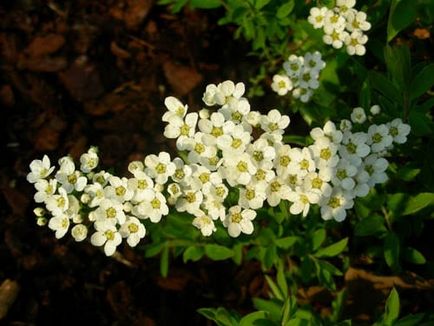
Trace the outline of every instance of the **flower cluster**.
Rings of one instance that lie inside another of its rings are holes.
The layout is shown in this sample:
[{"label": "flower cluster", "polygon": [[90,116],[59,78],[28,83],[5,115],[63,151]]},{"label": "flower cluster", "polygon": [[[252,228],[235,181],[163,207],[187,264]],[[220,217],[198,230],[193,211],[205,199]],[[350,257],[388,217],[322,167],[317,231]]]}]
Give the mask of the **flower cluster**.
[{"label": "flower cluster", "polygon": [[313,91],[319,87],[319,75],[321,71],[325,67],[325,63],[322,59],[321,53],[317,51],[313,53],[308,52],[303,56],[290,55],[287,61],[284,62],[283,67],[285,71],[285,75],[274,75],[273,78],[272,89],[282,97],[292,90],[292,94],[295,98],[299,98],[303,103],[308,102],[313,93]]},{"label": "flower cluster", "polygon": [[[172,96],[165,99],[167,111],[162,117],[166,124],[164,136],[176,140],[177,148],[185,154],[186,159],[172,158],[165,152],[149,155],[142,161],[134,161],[129,164],[130,178],[121,178],[104,171],[95,171],[99,161],[96,149],[92,148],[81,156],[79,170],[69,156],[59,159],[59,169],[55,172],[47,156],[31,163],[27,179],[36,187],[35,202],[46,205],[35,210],[40,225],[48,220],[48,227],[54,231],[57,238],[63,237],[69,230],[76,241],[82,241],[90,235],[91,244],[103,247],[106,254],[111,255],[124,238],[130,246],[135,246],[145,235],[144,220],[157,223],[169,213],[169,207],[192,215],[192,223],[206,237],[216,231],[216,224],[219,220],[232,237],[253,233],[256,210],[267,204],[274,208],[284,199],[290,203],[289,213],[306,216],[313,204],[320,205],[322,219],[344,220],[348,209],[352,207],[354,198],[366,195],[375,184],[385,182],[388,163],[384,157],[394,144],[404,142],[411,128],[398,119],[387,124],[371,125],[367,132],[355,131],[350,120],[343,120],[338,128],[333,122],[327,122],[323,128],[316,128],[311,131],[313,144],[304,148],[291,147],[283,142],[284,129],[290,124],[290,118],[276,110],[271,110],[265,115],[251,109],[248,101],[244,96],[244,84],[227,81],[217,85],[208,85],[202,99],[209,108],[189,113],[188,107]],[[353,122],[362,123],[367,119],[364,110],[356,107],[352,115]],[[238,195],[237,202],[229,208],[226,199],[230,192]]]},{"label": "flower cluster", "polygon": [[366,21],[367,16],[365,12],[359,11],[353,8],[355,6],[356,0],[337,0],[336,5],[332,10],[325,7],[320,8],[316,7],[311,8],[308,20],[313,26],[316,29],[322,28],[324,32],[323,41],[337,49],[341,48],[345,44],[347,53],[350,55],[357,55],[362,56],[366,53],[365,45],[369,38],[363,33],[371,29],[371,24]]}]

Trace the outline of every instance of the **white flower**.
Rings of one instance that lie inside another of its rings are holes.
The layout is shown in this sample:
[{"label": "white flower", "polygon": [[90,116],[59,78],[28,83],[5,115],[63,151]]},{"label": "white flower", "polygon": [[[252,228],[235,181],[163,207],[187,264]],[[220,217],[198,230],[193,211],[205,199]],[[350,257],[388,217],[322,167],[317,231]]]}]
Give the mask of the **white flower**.
[{"label": "white flower", "polygon": [[227,157],[224,158],[224,167],[220,169],[230,186],[235,186],[238,184],[245,185],[249,183],[253,175],[256,173],[257,169],[253,163],[250,156],[246,153],[243,153],[237,156]]},{"label": "white flower", "polygon": [[127,238],[127,242],[131,247],[135,247],[140,241],[141,239],[145,237],[146,231],[146,230],[142,223],[136,218],[135,217],[129,216],[124,224],[123,223],[121,227],[119,230],[120,235],[124,238]]},{"label": "white flower", "polygon": [[340,130],[343,132],[350,132],[352,129],[352,125],[351,121],[350,121],[346,119],[342,119],[340,123]]},{"label": "white flower", "polygon": [[325,63],[322,59],[322,54],[318,51],[316,51],[312,53],[311,52],[307,52],[304,56],[304,67],[307,69],[313,70],[318,72],[325,68]]},{"label": "white flower", "polygon": [[224,221],[226,214],[226,209],[224,204],[219,199],[215,199],[215,197],[208,197],[203,203],[203,208],[208,212],[208,216],[212,218],[213,220],[217,220],[219,219],[222,221]]},{"label": "white flower", "polygon": [[226,120],[231,120],[236,124],[237,124],[241,123],[245,115],[247,115],[250,111],[250,105],[247,99],[245,98],[235,99],[237,98],[231,98],[228,102],[228,103],[218,110],[218,112],[222,113]]},{"label": "white flower", "polygon": [[312,155],[316,165],[319,169],[323,169],[329,167],[331,168],[336,166],[339,160],[339,156],[336,154],[338,149],[338,145],[334,143],[328,137],[324,136],[322,137],[316,138],[314,144],[308,147],[312,151]]},{"label": "white flower", "polygon": [[186,190],[179,198],[176,203],[176,207],[177,211],[182,212],[186,211],[191,214],[194,215],[199,211],[199,208],[202,203],[203,199],[203,194],[200,190],[196,191],[192,190]]},{"label": "white flower", "polygon": [[169,211],[168,207],[166,203],[166,198],[159,192],[149,189],[145,194],[144,201],[139,204],[132,212],[140,218],[146,219],[149,218],[152,223],[157,223],[161,220],[162,216],[167,215]]},{"label": "white flower", "polygon": [[339,49],[343,46],[344,42],[347,38],[349,36],[348,32],[347,32],[342,29],[331,29],[323,36],[323,40],[325,44],[332,45],[334,48]]},{"label": "white flower", "polygon": [[283,67],[285,71],[290,78],[297,77],[299,75],[304,63],[304,58],[293,54],[289,56],[288,60],[283,63]]},{"label": "white flower", "polygon": [[94,184],[87,185],[84,190],[85,192],[90,198],[86,198],[88,206],[90,207],[94,207],[99,206],[100,202],[105,198],[104,190],[102,185],[98,183],[94,183]]},{"label": "white flower", "polygon": [[277,94],[281,96],[285,95],[290,91],[292,90],[293,86],[292,82],[291,81],[288,76],[282,75],[277,75],[277,74],[273,76],[273,81],[271,85],[272,90],[276,92]]},{"label": "white flower", "polygon": [[30,164],[30,168],[31,172],[27,174],[27,181],[31,183],[35,183],[39,180],[41,179],[45,179],[47,177],[53,172],[54,168],[50,166],[50,161],[47,155],[44,155],[43,159],[41,160],[33,160]]},{"label": "white flower", "polygon": [[134,175],[136,171],[144,171],[144,164],[140,161],[133,161],[129,163],[128,167],[128,171],[132,174]]},{"label": "white flower", "polygon": [[165,184],[170,176],[174,175],[175,169],[175,163],[171,162],[169,153],[165,152],[160,152],[158,156],[153,154],[146,156],[145,161],[146,166],[145,171],[151,178],[154,178],[155,182],[161,184]]},{"label": "white flower", "polygon": [[107,256],[113,255],[115,251],[117,246],[122,242],[122,238],[120,234],[115,226],[109,223],[96,223],[94,224],[96,231],[91,237],[91,243],[95,246],[104,246],[104,251]]},{"label": "white flower", "polygon": [[218,148],[223,151],[223,157],[227,156],[238,155],[244,152],[247,146],[250,142],[251,137],[250,133],[245,131],[242,125],[235,126],[230,135],[224,135],[219,139],[218,144]]},{"label": "white flower", "polygon": [[354,30],[351,34],[346,35],[344,39],[346,46],[347,53],[350,55],[356,55],[363,56],[366,52],[366,50],[364,44],[366,44],[368,40],[368,37],[358,30]]},{"label": "white flower", "polygon": [[317,8],[318,7],[314,7],[310,9],[310,15],[308,18],[309,23],[312,24],[315,29],[322,28],[324,25],[325,16],[329,10],[325,7]]},{"label": "white flower", "polygon": [[123,210],[123,206],[120,202],[112,200],[105,198],[100,203],[99,207],[94,211],[95,217],[97,222],[109,223],[113,225],[119,224],[123,224],[125,221],[125,214]]},{"label": "white flower", "polygon": [[44,179],[39,179],[34,185],[34,186],[37,191],[34,196],[35,203],[39,203],[46,202],[47,199],[53,195],[57,189],[57,180],[55,179],[48,180],[48,181]]},{"label": "white flower", "polygon": [[135,202],[139,202],[143,201],[144,197],[144,194],[147,189],[151,189],[154,187],[154,183],[150,177],[144,172],[140,170],[134,172],[134,178],[128,179],[127,184],[127,188],[125,188],[134,192],[134,193],[133,197],[131,199]]},{"label": "white flower", "polygon": [[338,13],[331,10],[328,10],[325,15],[324,22],[324,26],[323,28],[325,33],[330,34],[335,30],[340,30],[340,31],[344,29],[346,21],[345,18]]},{"label": "white flower", "polygon": [[376,115],[380,113],[381,111],[381,109],[379,105],[373,105],[372,107],[371,105],[370,111],[372,115]]},{"label": "white flower", "polygon": [[276,155],[276,151],[274,147],[269,145],[267,141],[262,138],[258,138],[254,143],[250,144],[247,148],[247,152],[253,159],[253,163],[258,167],[262,165],[264,161],[272,162],[274,159]]},{"label": "white flower", "polygon": [[290,185],[285,184],[279,177],[274,177],[269,183],[267,188],[266,189],[266,195],[267,201],[270,206],[274,207],[278,205],[282,199],[287,199],[288,195],[291,190],[289,186]]},{"label": "white flower", "polygon": [[80,170],[85,173],[89,173],[90,172],[95,168],[96,168],[99,162],[99,158],[97,154],[97,152],[98,152],[96,147],[90,147],[87,153],[82,154],[80,158],[80,161],[81,165]]},{"label": "white flower", "polygon": [[55,216],[61,215],[62,214],[68,209],[69,205],[69,200],[66,191],[61,187],[57,189],[59,194],[48,197],[45,202],[47,210],[48,210]]},{"label": "white flower", "polygon": [[223,202],[226,197],[227,197],[228,193],[229,192],[227,187],[222,183],[216,184],[212,184],[211,183],[204,185],[204,186],[202,190],[203,193],[207,199],[211,198],[221,202]]},{"label": "white flower", "polygon": [[60,168],[56,175],[56,179],[61,183],[63,188],[65,189],[68,194],[75,190],[82,191],[87,184],[87,178],[82,175],[80,171],[75,171],[75,165],[71,157],[65,156],[59,160]]},{"label": "white flower", "polygon": [[353,165],[347,160],[345,159],[341,159],[336,167],[335,173],[333,174],[332,179],[332,183],[337,186],[341,186],[345,190],[349,191],[353,189],[355,185],[355,182],[353,178],[357,173],[357,168]]},{"label": "white flower", "polygon": [[223,223],[225,227],[228,227],[228,232],[231,237],[238,237],[241,233],[248,234],[252,234],[254,229],[252,221],[256,216],[256,212],[250,209],[243,209],[238,205],[230,208],[228,213]]},{"label": "white flower", "polygon": [[342,141],[342,139],[343,135],[341,131],[336,129],[336,125],[332,122],[328,120],[322,129],[317,127],[317,128],[312,129],[310,133],[311,137],[315,140],[317,140],[322,137],[326,137],[330,139],[333,143],[338,144]]},{"label": "white flower", "polygon": [[215,228],[214,222],[210,217],[206,215],[202,212],[199,216],[195,217],[192,223],[193,225],[194,226],[200,230],[203,236],[209,236],[214,232],[216,231],[216,226]]},{"label": "white flower", "polygon": [[131,200],[134,195],[134,190],[130,189],[128,185],[128,179],[124,177],[122,178],[111,176],[109,179],[109,184],[104,189],[104,193],[107,198],[117,201],[120,203],[124,203],[126,201]]},{"label": "white flower", "polygon": [[177,199],[181,196],[182,192],[181,187],[176,183],[172,183],[167,186],[167,190],[169,194],[168,201],[169,205],[175,205]]},{"label": "white flower", "polygon": [[58,239],[62,238],[66,233],[69,229],[70,221],[67,215],[63,214],[59,214],[61,215],[56,215],[52,217],[49,221],[48,226],[51,230],[55,231],[55,237]]},{"label": "white flower", "polygon": [[307,191],[315,192],[322,196],[329,197],[332,191],[332,188],[328,182],[331,180],[331,173],[323,172],[324,170],[319,172],[321,173],[312,172],[307,175],[306,176],[303,181],[303,188]]},{"label": "white flower", "polygon": [[111,174],[103,170],[99,172],[94,174],[92,177],[92,182],[101,184],[104,187],[108,182],[108,180],[111,176]]},{"label": "white flower", "polygon": [[337,0],[336,3],[336,7],[338,7],[339,11],[340,12],[344,13],[348,11],[349,9],[353,8],[356,2],[356,0]]},{"label": "white flower", "polygon": [[313,93],[312,89],[308,88],[306,88],[298,87],[294,89],[292,94],[294,98],[300,99],[301,102],[306,103],[308,102],[313,94]]},{"label": "white flower", "polygon": [[262,115],[260,121],[261,129],[268,133],[284,134],[284,129],[289,125],[290,121],[289,117],[286,115],[281,115],[279,111],[275,109],[269,111],[267,115]]},{"label": "white flower", "polygon": [[239,99],[245,93],[245,88],[244,84],[240,82],[236,84],[229,80],[227,80],[217,85],[211,84],[207,86],[203,98],[204,103],[208,105],[208,106],[212,106],[216,104],[221,105],[225,105],[232,98]]},{"label": "white flower", "polygon": [[393,142],[400,144],[402,144],[406,142],[407,141],[407,137],[410,132],[411,128],[410,125],[403,123],[401,119],[397,118],[392,121],[388,124],[389,129],[389,133],[393,138]]},{"label": "white flower", "polygon": [[365,12],[361,11],[349,11],[346,15],[346,29],[351,32],[359,30],[363,31],[367,31],[371,28],[371,24],[370,23],[366,21],[367,16]]},{"label": "white flower", "polygon": [[163,121],[168,122],[171,117],[176,116],[177,116],[183,119],[186,114],[188,109],[188,105],[184,105],[176,98],[171,96],[166,98],[164,102],[164,103],[168,111],[163,115],[162,120]]},{"label": "white flower", "polygon": [[198,115],[195,111],[194,113],[189,113],[183,118],[177,116],[173,116],[168,119],[168,124],[165,128],[164,133],[165,138],[174,139],[178,138],[177,143],[185,141],[186,138],[190,138],[194,135],[196,124],[198,119]]},{"label": "white flower", "polygon": [[358,166],[361,164],[361,158],[365,157],[369,154],[371,149],[369,145],[366,144],[368,138],[366,133],[362,132],[357,132],[355,133],[345,133],[342,143],[339,149],[339,152],[341,156],[351,162],[353,165]]},{"label": "white flower", "polygon": [[382,158],[375,154],[372,154],[364,159],[362,167],[369,175],[369,180],[367,180],[367,184],[371,187],[375,186],[375,184],[379,184],[384,183],[387,179],[387,175],[385,172],[388,167],[388,162],[386,159]]},{"label": "white flower", "polygon": [[71,234],[73,237],[75,241],[80,242],[87,238],[88,230],[86,226],[82,224],[76,224],[71,230]]},{"label": "white flower", "polygon": [[330,197],[323,197],[320,203],[321,211],[321,217],[325,220],[335,219],[336,221],[340,222],[344,220],[346,216],[346,210],[352,208],[354,203],[352,198],[347,194],[339,190],[334,190]]},{"label": "white flower", "polygon": [[311,191],[304,191],[299,188],[289,193],[288,200],[292,202],[292,204],[290,207],[290,214],[297,215],[301,213],[304,218],[308,213],[310,208],[310,204],[316,204],[320,201],[320,196],[317,192]]},{"label": "white flower", "polygon": [[225,121],[225,118],[223,114],[219,112],[215,112],[211,114],[210,119],[200,119],[198,123],[199,130],[203,133],[202,139],[204,144],[209,146],[213,146],[217,144],[219,137],[230,134],[235,126],[233,121]]},{"label": "white flower", "polygon": [[366,115],[364,109],[361,107],[358,107],[354,108],[350,116],[351,117],[351,121],[354,123],[362,124],[363,123],[366,121]]},{"label": "white flower", "polygon": [[[299,77],[299,83],[298,83],[300,91],[305,88],[305,92],[308,92],[310,88],[311,89],[317,89],[319,86],[319,80],[318,82],[319,75],[319,71],[315,69],[311,69],[307,67],[303,67]],[[300,93],[298,97],[300,97],[305,94]]]},{"label": "white flower", "polygon": [[250,208],[255,210],[261,208],[266,198],[265,185],[260,183],[254,183],[248,185],[244,188],[240,188],[239,198],[238,203],[240,207],[246,208]]},{"label": "white flower", "polygon": [[386,124],[382,124],[380,125],[371,125],[368,130],[368,137],[367,144],[371,146],[371,150],[373,153],[377,153],[382,151],[384,150],[392,144],[393,140],[392,136],[389,133],[389,129]]}]

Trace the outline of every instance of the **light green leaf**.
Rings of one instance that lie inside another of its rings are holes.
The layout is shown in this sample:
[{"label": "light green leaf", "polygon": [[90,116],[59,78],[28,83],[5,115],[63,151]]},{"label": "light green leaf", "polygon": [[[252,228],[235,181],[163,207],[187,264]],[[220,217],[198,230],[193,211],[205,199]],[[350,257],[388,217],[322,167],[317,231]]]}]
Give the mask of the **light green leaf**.
[{"label": "light green leaf", "polygon": [[192,8],[205,9],[214,9],[219,7],[222,5],[222,1],[220,0],[190,0],[190,4]]},{"label": "light green leaf", "polygon": [[183,259],[184,263],[188,262],[190,260],[194,261],[198,261],[204,254],[204,249],[203,247],[195,246],[190,246],[184,251],[183,255]]},{"label": "light green leaf", "polygon": [[165,246],[161,254],[160,263],[160,272],[163,277],[167,277],[169,268],[169,247],[167,246]]},{"label": "light green leaf", "polygon": [[346,247],[348,242],[348,238],[344,238],[338,242],[331,245],[327,247],[319,249],[314,255],[314,256],[319,258],[326,257],[332,257],[336,256],[342,252]]},{"label": "light green leaf", "polygon": [[410,99],[412,100],[422,95],[431,88],[434,84],[434,64],[429,64],[420,71],[414,78],[411,83],[410,95]]},{"label": "light green leaf", "polygon": [[298,240],[298,237],[294,236],[288,236],[288,237],[277,239],[275,241],[276,246],[283,249],[288,249],[292,247]]},{"label": "light green leaf", "polygon": [[284,297],[281,291],[276,283],[267,275],[265,275],[265,278],[269,286],[274,297],[279,300],[284,300]]},{"label": "light green leaf", "polygon": [[319,229],[315,231],[312,237],[312,250],[314,251],[318,249],[321,246],[324,241],[326,237],[326,233],[325,229]]},{"label": "light green leaf", "polygon": [[403,215],[410,215],[418,212],[426,207],[434,204],[434,193],[422,193],[410,198],[407,203],[403,213]]},{"label": "light green leaf", "polygon": [[234,251],[231,249],[220,245],[212,244],[207,244],[205,247],[205,252],[207,256],[213,260],[224,260],[230,258],[234,255]]},{"label": "light green leaf", "polygon": [[266,300],[259,298],[253,298],[253,303],[256,309],[269,312],[270,316],[270,319],[274,321],[280,321],[281,309],[281,305],[280,301],[274,299],[270,300]]},{"label": "light green leaf", "polygon": [[243,317],[240,321],[239,326],[250,326],[255,325],[255,321],[256,321],[259,319],[265,319],[268,317],[268,313],[265,311],[255,311]]},{"label": "light green leaf", "polygon": [[289,15],[292,11],[294,7],[295,3],[295,1],[293,0],[291,0],[289,1],[278,8],[276,15],[277,18],[281,19]]},{"label": "light green leaf", "polygon": [[417,250],[414,248],[410,247],[406,247],[403,251],[403,256],[405,260],[411,263],[416,264],[425,264],[426,262],[426,260],[422,253]]},{"label": "light green leaf", "polygon": [[268,4],[271,0],[255,0],[255,8],[259,10],[261,9]]},{"label": "light green leaf", "polygon": [[387,299],[385,307],[384,322],[385,325],[393,325],[396,320],[397,320],[399,316],[400,306],[400,302],[398,293],[395,288],[393,288],[390,293],[388,298]]}]

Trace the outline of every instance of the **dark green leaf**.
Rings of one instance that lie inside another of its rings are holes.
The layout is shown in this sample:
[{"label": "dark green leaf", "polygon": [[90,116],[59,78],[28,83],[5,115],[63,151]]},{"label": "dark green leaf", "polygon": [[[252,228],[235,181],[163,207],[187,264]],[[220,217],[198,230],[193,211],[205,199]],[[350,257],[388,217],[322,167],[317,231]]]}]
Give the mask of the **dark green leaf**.
[{"label": "dark green leaf", "polygon": [[399,270],[400,268],[399,258],[400,256],[400,243],[397,235],[393,232],[389,232],[385,238],[384,243],[384,257],[386,262],[388,266],[392,268],[392,270]]},{"label": "dark green leaf", "polygon": [[390,42],[399,32],[407,27],[415,20],[416,16],[416,8],[414,0],[393,0],[392,2],[388,20],[387,33],[387,41]]},{"label": "dark green leaf", "polygon": [[314,255],[315,256],[320,258],[325,257],[332,257],[336,256],[342,252],[346,247],[348,242],[348,238],[344,238],[338,242],[331,245],[327,247],[319,249]]},{"label": "dark green leaf", "polygon": [[355,227],[355,235],[358,236],[362,236],[379,235],[383,234],[388,231],[387,230],[386,226],[385,228],[384,222],[385,222],[383,217],[376,215],[372,215],[374,216],[369,216],[365,218],[364,218],[357,223]]},{"label": "dark green leaf", "polygon": [[369,80],[372,87],[384,95],[384,96],[393,101],[400,102],[401,100],[401,95],[395,85],[390,82],[384,75],[374,71],[370,71],[369,74]]},{"label": "dark green leaf", "polygon": [[274,321],[280,321],[281,309],[281,303],[277,300],[266,300],[259,298],[253,298],[253,303],[256,309],[269,312],[270,316],[270,319]]},{"label": "dark green leaf", "polygon": [[192,8],[205,9],[214,9],[220,7],[222,4],[221,0],[190,0],[190,4]]},{"label": "dark green leaf", "polygon": [[420,71],[414,78],[411,83],[410,98],[412,100],[422,95],[434,85],[434,64],[429,64]]},{"label": "dark green leaf", "polygon": [[212,244],[207,244],[205,247],[205,252],[207,256],[213,260],[224,260],[230,258],[234,255],[234,251],[231,249],[220,245]]},{"label": "dark green leaf", "polygon": [[395,326],[409,326],[420,325],[420,322],[424,319],[425,315],[426,314],[421,313],[413,315],[414,314],[411,314],[406,316],[400,319],[393,324]]}]

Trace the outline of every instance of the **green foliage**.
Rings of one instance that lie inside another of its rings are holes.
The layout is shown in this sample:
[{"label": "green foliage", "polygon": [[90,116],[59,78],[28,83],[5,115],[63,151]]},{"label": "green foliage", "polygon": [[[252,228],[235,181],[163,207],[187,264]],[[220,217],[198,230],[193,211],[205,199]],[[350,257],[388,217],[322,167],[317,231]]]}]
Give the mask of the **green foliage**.
[{"label": "green foliage", "polygon": [[[145,248],[146,257],[160,256],[161,274],[167,276],[170,257],[182,257],[183,262],[196,262],[202,259],[218,261],[231,260],[238,265],[248,261],[259,261],[269,293],[269,298],[252,298],[252,312],[243,316],[223,308],[204,308],[199,310],[200,314],[220,325],[351,325],[351,320],[342,320],[341,315],[347,303],[347,289],[343,275],[351,264],[362,261],[367,264],[367,268],[381,275],[416,271],[427,277],[434,277],[429,251],[418,240],[421,235],[426,236],[425,224],[432,223],[434,198],[434,167],[430,153],[434,143],[432,113],[434,105],[434,64],[423,58],[433,59],[423,40],[416,39],[412,34],[416,27],[429,29],[434,19],[434,2],[427,0],[358,1],[356,7],[365,10],[373,27],[369,34],[366,57],[352,58],[343,51],[324,47],[322,40],[322,32],[314,29],[306,20],[311,6],[302,1],[272,0],[218,1],[196,0],[160,0],[159,4],[168,4],[174,13],[187,6],[193,9],[217,9],[220,14],[219,24],[235,26],[234,37],[250,41],[252,52],[264,62],[248,77],[253,85],[251,95],[264,96],[264,86],[269,87],[270,76],[278,72],[288,54],[319,50],[328,64],[321,74],[320,85],[310,103],[304,104],[286,99],[274,102],[287,113],[292,112],[296,124],[292,133],[284,135],[285,142],[301,146],[309,145],[313,139],[298,132],[307,126],[319,126],[329,119],[348,118],[353,107],[361,105],[367,112],[373,104],[380,104],[381,113],[374,117],[380,123],[400,118],[413,127],[407,143],[389,157],[388,183],[374,189],[365,197],[356,199],[354,208],[343,224],[321,220],[317,211],[313,210],[305,219],[289,214],[287,203],[283,202],[277,207],[261,208],[258,212],[254,234],[233,239],[220,229],[210,238],[203,238],[198,231],[186,226],[192,220],[181,214],[170,214],[159,229],[151,230],[152,241]],[[434,317],[427,313],[410,314],[399,319],[401,305],[404,311],[409,302],[399,300],[398,291],[393,288],[385,304],[385,312],[374,325],[431,325]],[[334,300],[330,307],[331,315],[321,317],[313,302],[302,306],[296,295],[297,288],[319,286],[333,293]],[[313,1],[312,5],[334,6],[334,1]],[[231,194],[234,203],[238,194]]]}]

